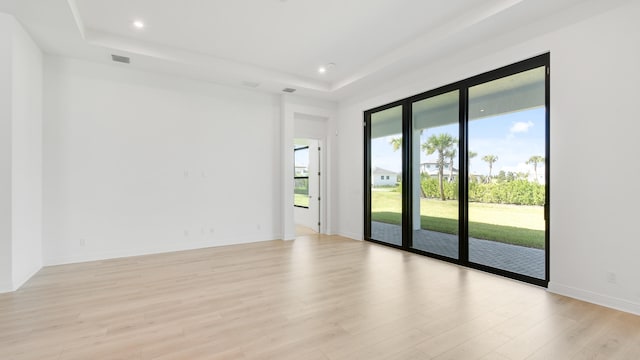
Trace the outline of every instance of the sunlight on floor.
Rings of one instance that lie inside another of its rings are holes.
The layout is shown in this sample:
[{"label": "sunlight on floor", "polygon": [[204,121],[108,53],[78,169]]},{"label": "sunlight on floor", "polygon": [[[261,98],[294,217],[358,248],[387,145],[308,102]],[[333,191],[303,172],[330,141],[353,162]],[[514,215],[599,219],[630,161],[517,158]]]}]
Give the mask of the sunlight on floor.
[{"label": "sunlight on floor", "polygon": [[318,232],[313,230],[313,229],[300,225],[296,224],[296,236],[303,236],[318,235]]}]

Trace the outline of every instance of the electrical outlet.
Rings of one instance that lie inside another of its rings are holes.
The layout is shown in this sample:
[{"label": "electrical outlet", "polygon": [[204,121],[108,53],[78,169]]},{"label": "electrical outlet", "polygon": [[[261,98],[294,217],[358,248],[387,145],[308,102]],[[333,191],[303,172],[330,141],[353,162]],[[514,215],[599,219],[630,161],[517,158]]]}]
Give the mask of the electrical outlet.
[{"label": "electrical outlet", "polygon": [[80,246],[83,247],[86,245],[86,239],[82,238],[80,240]]},{"label": "electrical outlet", "polygon": [[616,284],[617,282],[617,277],[616,273],[612,272],[607,272],[606,277],[607,282],[608,282],[612,284]]},{"label": "electrical outlet", "polygon": [[189,231],[185,229],[184,231],[184,235],[185,237],[189,237]]}]

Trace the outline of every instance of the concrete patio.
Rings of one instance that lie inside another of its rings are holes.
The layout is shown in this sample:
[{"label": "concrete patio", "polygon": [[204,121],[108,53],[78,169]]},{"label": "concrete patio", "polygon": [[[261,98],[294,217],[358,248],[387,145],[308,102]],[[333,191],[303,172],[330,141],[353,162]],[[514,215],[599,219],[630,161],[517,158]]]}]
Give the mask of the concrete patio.
[{"label": "concrete patio", "polygon": [[[545,279],[545,254],[544,250],[531,248],[485,240],[469,238],[469,260],[474,263],[485,265],[541,279]],[[414,231],[413,248],[451,258],[458,258],[458,236],[421,229]],[[384,242],[401,246],[401,226],[372,221],[372,238]]]}]

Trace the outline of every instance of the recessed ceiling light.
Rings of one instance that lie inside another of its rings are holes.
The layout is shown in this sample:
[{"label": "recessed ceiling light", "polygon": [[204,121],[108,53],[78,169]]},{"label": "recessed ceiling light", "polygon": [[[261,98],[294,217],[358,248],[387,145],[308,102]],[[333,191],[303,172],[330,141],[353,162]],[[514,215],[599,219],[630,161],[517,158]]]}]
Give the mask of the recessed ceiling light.
[{"label": "recessed ceiling light", "polygon": [[333,69],[336,65],[335,63],[331,62],[324,65],[323,65],[318,68],[318,73],[323,74],[328,72]]},{"label": "recessed ceiling light", "polygon": [[137,20],[133,22],[133,26],[138,29],[143,29],[145,26],[144,22],[140,20]]}]

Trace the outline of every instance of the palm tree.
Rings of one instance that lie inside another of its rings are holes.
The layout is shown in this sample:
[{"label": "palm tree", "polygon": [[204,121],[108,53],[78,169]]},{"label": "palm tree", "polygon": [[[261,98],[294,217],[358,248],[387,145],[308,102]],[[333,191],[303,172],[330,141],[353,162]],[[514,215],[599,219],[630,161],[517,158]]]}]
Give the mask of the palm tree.
[{"label": "palm tree", "polygon": [[489,174],[487,179],[487,183],[491,181],[490,180],[492,176],[492,167],[494,163],[498,160],[498,156],[494,155],[486,155],[481,159],[489,164]]},{"label": "palm tree", "polygon": [[445,156],[449,161],[449,176],[448,180],[449,182],[453,182],[453,171],[454,159],[457,155],[457,151],[455,147],[453,148],[452,148],[446,152]]},{"label": "palm tree", "polygon": [[469,172],[468,175],[469,179],[475,181],[475,176],[472,176],[471,173],[470,169],[471,159],[475,158],[478,154],[477,152],[472,151],[468,151],[468,165],[467,167]]},{"label": "palm tree", "polygon": [[399,150],[402,146],[402,138],[400,137],[398,138],[392,138],[389,143],[392,145],[394,151],[395,151]]},{"label": "palm tree", "polygon": [[437,162],[438,168],[438,176],[441,200],[446,200],[444,193],[443,180],[443,175],[445,158],[457,142],[455,138],[449,134],[443,133],[445,134],[431,135],[426,142],[422,144],[422,148],[428,156],[436,152],[438,153],[438,158]]},{"label": "palm tree", "polygon": [[535,181],[538,182],[538,180],[537,167],[539,163],[544,163],[545,159],[545,158],[541,156],[536,155],[530,157],[526,164],[532,164],[534,169],[534,171]]},{"label": "palm tree", "polygon": [[[388,142],[392,145],[393,151],[398,151],[402,146],[402,138],[400,137],[398,138],[393,138]],[[422,186],[419,186],[422,198],[426,198],[426,194]],[[422,134],[422,130],[420,130],[420,134]]]}]

